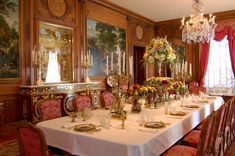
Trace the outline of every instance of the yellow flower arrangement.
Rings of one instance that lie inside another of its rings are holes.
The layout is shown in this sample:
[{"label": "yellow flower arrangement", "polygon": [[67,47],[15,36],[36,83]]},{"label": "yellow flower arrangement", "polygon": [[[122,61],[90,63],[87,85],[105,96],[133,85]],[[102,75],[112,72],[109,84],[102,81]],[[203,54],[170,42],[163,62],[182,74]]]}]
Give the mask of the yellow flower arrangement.
[{"label": "yellow flower arrangement", "polygon": [[160,61],[171,62],[175,60],[176,58],[175,52],[173,48],[172,48],[170,43],[166,40],[166,36],[165,38],[161,38],[157,37],[158,38],[153,38],[150,42],[150,44],[146,46],[144,56],[143,55],[144,62],[149,63],[155,63],[156,61]]}]

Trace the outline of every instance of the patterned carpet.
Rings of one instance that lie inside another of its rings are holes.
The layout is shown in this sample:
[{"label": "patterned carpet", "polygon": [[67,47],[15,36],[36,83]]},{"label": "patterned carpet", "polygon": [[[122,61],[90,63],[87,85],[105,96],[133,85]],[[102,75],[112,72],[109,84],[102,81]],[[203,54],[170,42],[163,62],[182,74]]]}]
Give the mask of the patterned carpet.
[{"label": "patterned carpet", "polygon": [[5,142],[0,144],[0,156],[18,156],[20,155],[19,150],[18,144],[17,140],[13,140],[11,141]]}]

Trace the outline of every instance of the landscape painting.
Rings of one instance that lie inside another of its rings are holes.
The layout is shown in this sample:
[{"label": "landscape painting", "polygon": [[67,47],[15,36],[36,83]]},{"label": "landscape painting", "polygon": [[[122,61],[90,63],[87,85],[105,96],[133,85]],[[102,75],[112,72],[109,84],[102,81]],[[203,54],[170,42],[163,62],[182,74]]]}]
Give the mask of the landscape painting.
[{"label": "landscape painting", "polygon": [[0,7],[0,79],[11,78],[18,78],[19,76],[19,0],[1,0]]},{"label": "landscape painting", "polygon": [[[118,67],[120,64],[120,60],[121,60],[122,68],[125,73],[125,68],[126,66],[123,67],[123,63],[125,64],[126,39],[126,30],[121,28],[120,28],[100,22],[97,21],[92,19],[88,19],[87,22],[87,49],[93,57],[94,58],[93,63],[93,67],[89,69],[89,76],[102,76],[107,75],[107,68],[108,70],[108,75],[113,74],[118,74]],[[119,56],[122,59],[118,60]]]}]

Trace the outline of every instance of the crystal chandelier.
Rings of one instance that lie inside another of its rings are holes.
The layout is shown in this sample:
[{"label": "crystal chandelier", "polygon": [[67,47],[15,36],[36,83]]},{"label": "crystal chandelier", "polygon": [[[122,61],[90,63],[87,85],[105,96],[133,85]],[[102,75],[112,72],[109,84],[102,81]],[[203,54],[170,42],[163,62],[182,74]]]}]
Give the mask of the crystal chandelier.
[{"label": "crystal chandelier", "polygon": [[187,43],[191,43],[193,42],[198,43],[203,42],[201,43],[208,42],[209,42],[213,37],[214,39],[216,23],[215,22],[215,16],[212,16],[212,14],[209,15],[209,18],[203,16],[203,14],[201,10],[203,5],[202,0],[192,0],[194,1],[192,7],[192,15],[191,15],[189,20],[185,22],[185,18],[183,18],[181,22],[182,22],[181,28],[182,30],[182,40]]}]

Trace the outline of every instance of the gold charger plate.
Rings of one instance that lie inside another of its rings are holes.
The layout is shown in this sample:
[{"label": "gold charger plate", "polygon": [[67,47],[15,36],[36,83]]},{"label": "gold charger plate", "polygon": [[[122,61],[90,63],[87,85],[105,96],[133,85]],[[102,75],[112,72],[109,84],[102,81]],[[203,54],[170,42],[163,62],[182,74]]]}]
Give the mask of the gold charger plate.
[{"label": "gold charger plate", "polygon": [[191,105],[186,105],[183,107],[190,108],[199,108],[199,106],[198,105],[190,104]]},{"label": "gold charger plate", "polygon": [[80,124],[76,126],[75,125],[74,130],[80,132],[84,132],[91,131],[96,129],[96,126],[92,124]]},{"label": "gold charger plate", "polygon": [[164,128],[166,126],[165,123],[164,123],[160,121],[161,122],[154,121],[152,122],[148,122],[144,124],[145,127],[152,128]]},{"label": "gold charger plate", "polygon": [[178,116],[182,116],[186,115],[186,113],[182,111],[179,111],[175,112],[171,112],[170,115]]}]

